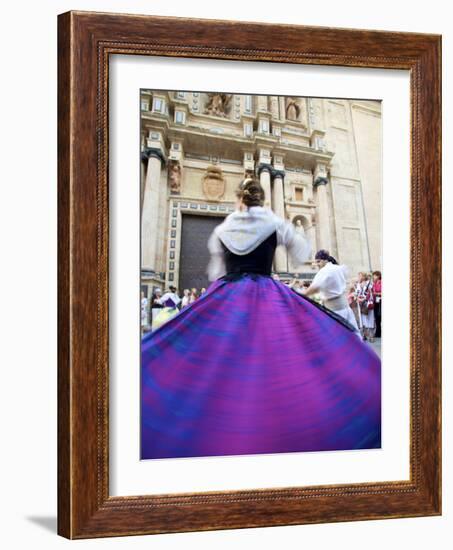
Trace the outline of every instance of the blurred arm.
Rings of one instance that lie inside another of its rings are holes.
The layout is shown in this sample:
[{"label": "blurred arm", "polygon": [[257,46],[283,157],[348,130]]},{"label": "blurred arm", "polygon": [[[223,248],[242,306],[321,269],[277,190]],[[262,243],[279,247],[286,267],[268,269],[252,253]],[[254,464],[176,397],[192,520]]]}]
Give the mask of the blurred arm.
[{"label": "blurred arm", "polygon": [[277,244],[285,246],[291,258],[294,265],[298,266],[306,262],[310,258],[311,250],[311,245],[309,241],[306,237],[303,229],[296,231],[294,225],[290,222],[279,220],[277,228]]},{"label": "blurred arm", "polygon": [[221,242],[214,230],[208,240],[208,249],[211,255],[210,260],[207,267],[207,272],[209,281],[213,281],[226,274],[226,268],[224,258],[224,252],[222,247]]}]

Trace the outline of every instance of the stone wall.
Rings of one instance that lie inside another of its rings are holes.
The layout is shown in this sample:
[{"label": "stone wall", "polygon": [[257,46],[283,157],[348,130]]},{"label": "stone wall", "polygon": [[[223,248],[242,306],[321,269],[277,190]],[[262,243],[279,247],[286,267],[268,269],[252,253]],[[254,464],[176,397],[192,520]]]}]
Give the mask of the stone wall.
[{"label": "stone wall", "polygon": [[[312,244],[313,253],[320,248],[327,248],[340,262],[348,265],[352,271],[381,269],[381,181],[382,175],[381,106],[379,101],[308,98],[143,90],[141,99],[142,115],[142,265],[150,279],[163,285],[178,281],[178,262],[181,212],[205,213],[224,215],[234,209],[236,187],[247,173],[256,174],[265,189],[267,203],[279,215],[303,227]],[[279,251],[273,268],[284,278],[291,278],[295,273],[308,278],[314,276],[315,270],[310,261],[297,271],[283,251]]]}]

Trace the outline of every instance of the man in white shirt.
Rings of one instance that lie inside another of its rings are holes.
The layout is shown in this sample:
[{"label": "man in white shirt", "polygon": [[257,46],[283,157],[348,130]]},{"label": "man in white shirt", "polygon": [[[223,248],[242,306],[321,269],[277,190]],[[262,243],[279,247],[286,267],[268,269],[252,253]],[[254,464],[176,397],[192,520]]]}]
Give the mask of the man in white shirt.
[{"label": "man in white shirt", "polygon": [[354,314],[347,301],[345,294],[347,282],[347,267],[343,265],[338,265],[337,261],[325,250],[319,250],[315,256],[315,261],[319,270],[309,286],[304,293],[307,296],[319,293],[324,306],[330,309],[347,320],[350,324],[354,326],[359,336],[360,334]]}]

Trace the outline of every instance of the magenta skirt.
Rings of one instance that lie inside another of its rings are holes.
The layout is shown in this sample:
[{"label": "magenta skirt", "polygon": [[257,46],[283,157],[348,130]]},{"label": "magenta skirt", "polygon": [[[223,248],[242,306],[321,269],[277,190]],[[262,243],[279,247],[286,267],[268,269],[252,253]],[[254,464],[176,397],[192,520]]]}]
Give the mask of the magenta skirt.
[{"label": "magenta skirt", "polygon": [[256,454],[381,448],[381,364],[379,356],[351,330],[285,285],[267,276],[246,275],[234,281],[219,279],[196,301],[155,331],[143,336],[141,349],[141,459]]}]

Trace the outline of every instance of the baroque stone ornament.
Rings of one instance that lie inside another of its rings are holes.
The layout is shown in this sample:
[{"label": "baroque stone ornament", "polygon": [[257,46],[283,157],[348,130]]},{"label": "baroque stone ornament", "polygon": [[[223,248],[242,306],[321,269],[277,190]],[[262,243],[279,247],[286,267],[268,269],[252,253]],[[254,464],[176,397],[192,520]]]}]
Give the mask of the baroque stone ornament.
[{"label": "baroque stone ornament", "polygon": [[208,93],[209,100],[205,108],[205,114],[222,117],[226,118],[229,113],[232,96],[231,94],[217,93]]},{"label": "baroque stone ornament", "polygon": [[168,166],[168,181],[170,189],[170,194],[179,194],[181,190],[181,166],[178,160],[170,160]]},{"label": "baroque stone ornament", "polygon": [[226,183],[220,167],[211,165],[207,167],[207,172],[203,179],[203,190],[205,197],[209,200],[220,200],[223,196],[225,192],[225,187]]}]

